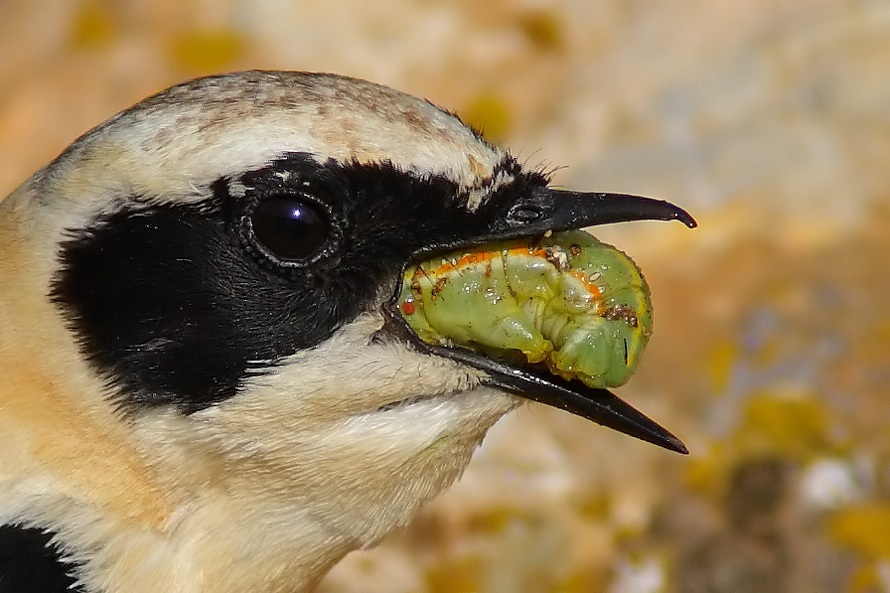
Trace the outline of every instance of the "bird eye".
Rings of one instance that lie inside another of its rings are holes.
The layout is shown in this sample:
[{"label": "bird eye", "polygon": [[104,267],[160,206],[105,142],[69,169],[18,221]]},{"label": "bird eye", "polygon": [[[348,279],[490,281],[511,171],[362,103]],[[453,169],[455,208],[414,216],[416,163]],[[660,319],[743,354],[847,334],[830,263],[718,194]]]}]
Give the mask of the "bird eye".
[{"label": "bird eye", "polygon": [[278,196],[262,200],[255,208],[250,217],[252,229],[257,242],[271,255],[285,262],[302,262],[317,254],[326,245],[330,227],[326,214],[314,203],[291,196]]}]

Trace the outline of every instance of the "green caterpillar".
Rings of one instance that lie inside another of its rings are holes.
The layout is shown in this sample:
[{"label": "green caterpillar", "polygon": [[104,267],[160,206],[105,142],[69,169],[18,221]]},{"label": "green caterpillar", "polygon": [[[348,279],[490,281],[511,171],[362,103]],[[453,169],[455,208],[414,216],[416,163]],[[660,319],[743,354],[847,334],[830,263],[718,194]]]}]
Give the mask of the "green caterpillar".
[{"label": "green caterpillar", "polygon": [[477,251],[457,251],[409,266],[404,274],[398,305],[401,314],[418,337],[426,343],[441,346],[461,346],[495,357],[548,366],[551,372],[568,380],[579,379],[592,388],[618,387],[631,377],[652,332],[652,308],[647,284],[635,263],[626,254],[582,231],[560,232],[531,245],[527,239],[490,244]]}]

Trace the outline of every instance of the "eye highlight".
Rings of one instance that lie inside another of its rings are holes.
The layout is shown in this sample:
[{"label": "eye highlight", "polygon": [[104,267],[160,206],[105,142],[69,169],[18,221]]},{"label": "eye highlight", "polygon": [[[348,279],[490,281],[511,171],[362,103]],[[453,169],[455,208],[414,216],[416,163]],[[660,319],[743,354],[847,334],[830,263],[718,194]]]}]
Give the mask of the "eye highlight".
[{"label": "eye highlight", "polygon": [[329,241],[331,227],[327,212],[311,201],[296,196],[282,195],[267,198],[260,201],[250,215],[250,222],[255,240],[264,251],[284,264],[302,264],[307,263],[320,253]]}]

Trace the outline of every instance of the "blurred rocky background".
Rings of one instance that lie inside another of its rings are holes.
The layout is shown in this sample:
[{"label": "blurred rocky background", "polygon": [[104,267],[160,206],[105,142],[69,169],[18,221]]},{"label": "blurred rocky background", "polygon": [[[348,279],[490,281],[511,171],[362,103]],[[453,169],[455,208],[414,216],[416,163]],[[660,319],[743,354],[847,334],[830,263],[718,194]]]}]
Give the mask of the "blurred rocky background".
[{"label": "blurred rocky background", "polygon": [[643,223],[598,229],[597,234],[632,254],[646,272],[656,301],[656,332],[638,373],[619,393],[683,437],[692,454],[679,457],[551,409],[530,404],[497,424],[460,483],[427,509],[414,526],[387,539],[378,549],[349,556],[323,583],[322,592],[419,593],[609,592],[613,593],[890,592],[890,103],[890,3],[886,0],[677,0],[492,0],[351,2],[347,0],[0,0],[0,195],[5,195],[86,129],[152,92],[193,76],[252,67],[334,71],[379,81],[428,98],[457,112],[530,165],[556,168],[555,183],[575,189],[620,191],[667,198],[691,210],[701,223],[693,232],[677,224]]}]

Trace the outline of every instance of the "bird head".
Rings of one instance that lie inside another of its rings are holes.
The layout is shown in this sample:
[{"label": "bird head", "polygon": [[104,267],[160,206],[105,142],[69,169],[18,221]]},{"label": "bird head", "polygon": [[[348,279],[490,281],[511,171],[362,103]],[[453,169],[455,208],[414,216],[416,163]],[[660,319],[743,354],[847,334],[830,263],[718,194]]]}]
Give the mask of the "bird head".
[{"label": "bird head", "polygon": [[404,267],[418,257],[494,241],[617,221],[647,218],[691,220],[685,212],[665,202],[611,194],[583,194],[554,190],[540,171],[526,171],[510,154],[487,143],[453,115],[427,102],[369,82],[327,74],[250,72],[194,80],[152,96],[87,133],[10,195],[0,206],[0,429],[6,445],[0,452],[0,522],[49,531],[88,592],[289,591],[307,589],[344,553],[374,543],[458,477],[491,424],[526,398],[543,401],[668,448],[683,450],[675,437],[610,393],[518,368],[461,349],[433,348],[411,339],[393,317],[391,304]]}]

